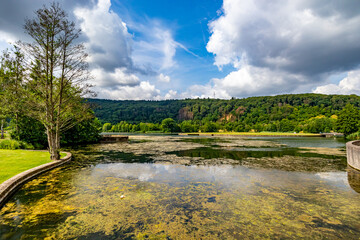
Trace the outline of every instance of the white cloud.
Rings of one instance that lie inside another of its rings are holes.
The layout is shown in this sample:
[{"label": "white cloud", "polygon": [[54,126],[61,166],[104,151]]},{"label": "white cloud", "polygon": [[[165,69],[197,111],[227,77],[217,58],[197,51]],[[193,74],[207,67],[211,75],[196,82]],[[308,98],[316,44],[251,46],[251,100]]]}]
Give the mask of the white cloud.
[{"label": "white cloud", "polygon": [[[98,92],[98,97],[101,98],[107,99],[126,100],[139,100],[143,99],[150,100],[159,100],[161,99],[160,92],[155,86],[146,81],[142,81],[138,84],[140,85],[132,86],[123,86],[119,87],[116,89],[112,89],[110,90],[105,88],[101,88]],[[97,86],[94,90],[98,90]]]},{"label": "white cloud", "polygon": [[152,65],[158,70],[162,70],[169,69],[177,65],[174,59],[176,53],[176,49],[180,46],[174,39],[170,30],[164,27],[157,21],[150,21],[145,25],[141,25],[133,26],[137,31],[141,32],[144,36],[144,40],[134,42],[134,54],[133,52],[134,59],[138,64],[147,66],[148,65]]},{"label": "white cloud", "polygon": [[348,72],[348,76],[343,79],[338,83],[340,84],[330,84],[319,86],[313,91],[314,93],[331,94],[344,94],[346,95],[351,94],[355,94],[360,95],[360,70],[355,70],[357,71],[352,71]]},{"label": "white cloud", "polygon": [[[237,67],[245,53],[251,65],[273,67],[295,73],[320,73],[342,69],[348,64],[350,68],[354,62],[359,62],[359,56],[353,60],[353,56],[360,53],[360,44],[357,40],[360,36],[360,12],[351,18],[347,18],[348,13],[340,11],[347,5],[334,6],[334,0],[323,1],[323,5],[316,5],[310,0],[275,1],[270,3],[262,0],[224,0],[223,6],[224,14],[209,24],[212,33],[207,46],[207,50],[215,55],[215,64],[219,66],[231,64]],[[320,11],[329,8],[327,15],[320,15]],[[348,54],[350,49],[356,51],[352,54]],[[319,63],[315,61],[323,60]],[[342,58],[338,59],[340,54]],[[333,59],[326,58],[333,57]]]},{"label": "white cloud", "polygon": [[162,72],[158,77],[158,81],[160,82],[169,83],[170,81],[170,77],[166,75],[165,76]]},{"label": "white cloud", "polygon": [[122,67],[132,68],[132,64],[131,53],[132,37],[128,32],[126,25],[115,12],[110,10],[111,3],[110,0],[99,0],[97,4],[91,8],[86,7],[82,8],[80,7],[74,10],[75,15],[81,22],[80,26],[85,36],[87,37],[86,46],[90,53],[90,63],[107,70],[114,71],[115,68]]},{"label": "white cloud", "polygon": [[[90,51],[90,65],[94,79],[94,84],[100,98],[123,99],[156,99],[160,98],[160,91],[155,86],[146,80],[141,80],[141,78],[150,79],[145,75],[151,75],[160,69],[165,68],[171,68],[174,64],[173,58],[176,51],[176,43],[167,29],[156,26],[143,26],[140,30],[143,37],[141,41],[135,41],[133,36],[128,31],[127,25],[118,15],[110,9],[111,5],[110,0],[99,0],[96,6],[79,8],[75,9],[74,13],[81,23],[81,28],[86,36],[86,46]],[[161,73],[158,77],[158,82],[170,82],[170,77]],[[158,58],[153,58],[154,55],[163,59],[162,64],[158,64]]]},{"label": "white cloud", "polygon": [[116,68],[114,72],[106,71],[104,69],[100,68],[96,68],[91,71],[92,76],[95,78],[96,82],[96,86],[101,87],[113,89],[123,86],[135,86],[139,84],[140,82],[139,78],[134,74],[128,73],[126,72],[126,68]]},{"label": "white cloud", "polygon": [[[300,91],[310,91],[313,85],[325,82],[331,73],[341,72],[354,69],[360,62],[360,13],[353,10],[350,4],[331,0],[325,1],[297,0],[273,1],[269,2],[264,0],[223,0],[223,13],[220,17],[209,23],[211,34],[206,50],[215,55],[214,64],[221,68],[229,64],[238,69],[221,79],[213,79],[209,84],[202,86],[203,91],[224,91],[228,97],[232,96],[241,97],[255,95],[264,95]],[[341,87],[343,92],[350,87],[348,82],[345,87]],[[201,92],[201,86],[193,86],[192,89],[196,89]],[[358,6],[360,6],[356,1],[349,1]],[[334,85],[327,87],[334,89]]]},{"label": "white cloud", "polygon": [[[174,58],[178,44],[174,39],[171,31],[158,20],[148,19],[142,22],[130,22],[139,36],[129,33],[128,26],[118,13],[112,10],[112,4],[110,0],[81,0],[75,1],[63,0],[59,3],[69,15],[70,19],[76,21],[82,32],[80,41],[84,43],[89,54],[89,59],[90,70],[94,78],[92,82],[99,97],[119,99],[160,99],[160,92],[152,82],[158,81],[156,77],[162,69],[170,69],[176,65]],[[26,0],[5,1],[0,8],[0,50],[9,47],[8,42],[14,42],[19,39],[26,41],[31,41],[23,31],[24,17],[34,18],[34,10],[41,8],[43,4],[50,5],[46,0],[39,0],[31,3]],[[170,77],[162,74],[161,81],[170,82]]]},{"label": "white cloud", "polygon": [[179,97],[179,96],[178,92],[173,90],[169,90],[167,94],[165,94],[164,99],[178,99]]},{"label": "white cloud", "polygon": [[241,68],[230,73],[225,78],[215,78],[205,85],[194,85],[188,88],[186,92],[181,96],[195,98],[199,97],[202,98],[213,97],[217,98],[228,99],[232,97],[244,97],[266,95],[273,95],[283,93],[285,92],[290,93],[296,88],[296,83],[302,83],[306,84],[306,79],[301,75],[294,74],[278,71],[274,71],[268,68],[262,68],[253,66],[246,64],[242,64]]},{"label": "white cloud", "polygon": [[2,41],[6,43],[15,43],[18,39],[12,34],[8,32],[5,32],[0,30],[0,41]]},{"label": "white cloud", "polygon": [[226,90],[218,88],[215,84],[211,83],[210,83],[206,85],[193,85],[189,87],[186,91],[180,94],[181,98],[214,98],[228,99],[231,97],[226,91]]}]

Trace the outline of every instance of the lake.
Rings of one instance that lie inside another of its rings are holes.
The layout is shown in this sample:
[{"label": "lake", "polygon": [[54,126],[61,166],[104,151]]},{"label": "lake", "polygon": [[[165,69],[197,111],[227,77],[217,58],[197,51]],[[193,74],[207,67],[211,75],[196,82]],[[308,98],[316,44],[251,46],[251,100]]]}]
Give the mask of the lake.
[{"label": "lake", "polygon": [[131,135],[129,143],[101,144],[72,149],[74,160],[68,165],[46,173],[24,185],[0,211],[0,239],[182,239],[360,239],[360,173],[347,167],[344,141],[340,139],[326,138],[295,138],[269,137],[263,138],[171,136]]}]

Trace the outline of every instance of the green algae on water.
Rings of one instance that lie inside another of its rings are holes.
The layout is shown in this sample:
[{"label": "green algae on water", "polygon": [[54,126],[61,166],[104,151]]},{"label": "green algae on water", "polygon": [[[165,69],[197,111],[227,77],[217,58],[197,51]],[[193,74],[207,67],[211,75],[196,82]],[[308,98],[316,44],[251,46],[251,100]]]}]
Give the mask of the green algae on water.
[{"label": "green algae on water", "polygon": [[[180,146],[180,151],[194,150],[209,147],[208,143],[180,142],[178,137],[158,137],[150,142],[139,141],[122,145],[118,144],[101,145],[74,151],[75,161],[71,164],[44,174],[28,183],[0,210],[0,239],[195,239],[304,239],[360,239],[360,196],[352,187],[360,185],[358,176],[337,163],[343,161],[343,156],[328,157],[314,150],[304,153],[274,156],[241,158],[241,165],[238,160],[227,157],[210,158],[191,156],[183,157],[168,153]],[[279,146],[279,151],[285,150],[286,146]],[[290,170],[286,165],[293,165]],[[248,150],[256,152],[256,148]]]}]

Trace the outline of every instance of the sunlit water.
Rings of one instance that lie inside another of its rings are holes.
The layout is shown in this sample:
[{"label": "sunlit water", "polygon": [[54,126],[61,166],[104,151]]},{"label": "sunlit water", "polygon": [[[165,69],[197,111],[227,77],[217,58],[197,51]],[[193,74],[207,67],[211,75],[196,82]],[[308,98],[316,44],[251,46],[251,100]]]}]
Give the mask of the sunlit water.
[{"label": "sunlit water", "polygon": [[[0,239],[174,239],[348,239],[360,239],[360,197],[359,190],[360,174],[346,167],[346,160],[343,154],[337,155],[326,154],[322,151],[303,152],[299,147],[344,148],[344,142],[331,139],[281,139],[277,138],[248,139],[242,144],[232,139],[157,137],[154,144],[147,138],[139,137],[127,145],[101,145],[75,150],[75,161],[67,166],[49,172],[26,184],[0,211]],[[179,158],[196,158],[198,164],[174,164],[154,161],[156,155],[164,157],[175,155]],[[230,164],[218,164],[210,159],[229,159]],[[279,164],[278,161],[288,164],[292,161],[298,170]],[[169,148],[153,154],[154,146]],[[150,154],[138,154],[140,150],[147,147]],[[176,151],[179,143],[190,147]],[[193,149],[190,144],[199,144]],[[208,161],[205,166],[200,161]],[[207,152],[202,155],[198,152]]]}]

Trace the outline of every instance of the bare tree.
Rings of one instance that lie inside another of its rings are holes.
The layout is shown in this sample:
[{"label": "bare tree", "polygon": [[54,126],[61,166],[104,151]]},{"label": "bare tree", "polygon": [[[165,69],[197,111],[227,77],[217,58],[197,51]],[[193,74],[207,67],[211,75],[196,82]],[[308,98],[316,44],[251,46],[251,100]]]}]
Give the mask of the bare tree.
[{"label": "bare tree", "polygon": [[46,129],[51,159],[59,159],[60,138],[60,134],[75,125],[79,122],[90,117],[87,105],[84,104],[82,99],[85,95],[92,94],[90,90],[91,86],[85,82],[90,78],[86,61],[87,56],[84,46],[80,43],[76,42],[80,34],[80,30],[75,28],[75,23],[68,20],[67,15],[63,9],[55,2],[48,7],[44,6],[35,12],[36,16],[34,19],[27,19],[24,26],[26,32],[35,40],[31,43],[18,43],[24,49],[28,63],[31,67],[27,87],[29,95],[28,101],[29,105],[29,115],[43,123]]}]

